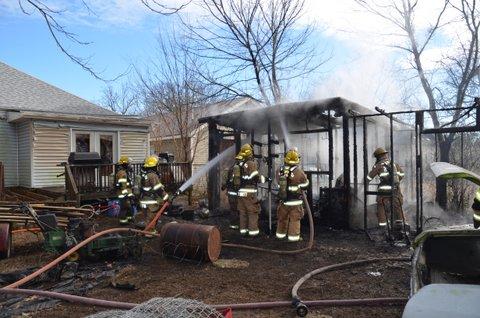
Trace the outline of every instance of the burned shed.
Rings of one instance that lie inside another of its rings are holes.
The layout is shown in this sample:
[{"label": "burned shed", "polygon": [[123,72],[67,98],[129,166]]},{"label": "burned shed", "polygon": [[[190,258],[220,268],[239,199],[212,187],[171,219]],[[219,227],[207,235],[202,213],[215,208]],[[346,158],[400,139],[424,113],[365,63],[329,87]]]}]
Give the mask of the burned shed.
[{"label": "burned shed", "polygon": [[[297,147],[302,156],[301,164],[309,179],[311,185],[307,195],[311,206],[316,214],[327,224],[339,227],[363,228],[363,200],[362,189],[364,164],[370,167],[373,162],[364,162],[360,145],[363,139],[369,140],[365,148],[370,158],[376,146],[390,149],[390,123],[387,117],[378,116],[366,117],[365,121],[355,120],[355,116],[378,113],[366,107],[340,97],[279,104],[272,106],[201,118],[200,122],[209,124],[209,159],[213,158],[220,153],[220,145],[223,139],[234,139],[237,152],[243,143],[250,142],[254,147],[256,156],[259,162],[261,172],[270,180],[261,193],[265,203],[264,210],[268,217],[270,230],[275,216],[273,199],[270,190],[275,189],[275,171],[282,164],[284,152],[290,147]],[[400,122],[395,122],[392,126],[397,132],[396,141],[403,144],[402,151],[394,150],[395,160],[405,168],[407,177],[416,174],[413,164],[415,156],[414,128]],[[221,166],[209,171],[208,186],[209,207],[213,209],[220,205]],[[411,183],[414,178],[407,178],[403,186],[408,196],[415,196],[409,189],[414,188]],[[367,203],[372,206],[375,201],[367,197]],[[363,124],[368,134],[363,135]]]}]

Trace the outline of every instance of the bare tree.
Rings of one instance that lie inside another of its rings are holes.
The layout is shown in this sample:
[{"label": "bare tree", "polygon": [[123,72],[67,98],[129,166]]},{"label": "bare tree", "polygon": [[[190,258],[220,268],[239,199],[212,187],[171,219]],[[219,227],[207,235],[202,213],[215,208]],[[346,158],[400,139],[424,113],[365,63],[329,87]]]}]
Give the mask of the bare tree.
[{"label": "bare tree", "polygon": [[[452,163],[463,167],[466,169],[473,171],[478,171],[480,168],[480,158],[478,152],[480,145],[480,134],[477,132],[471,132],[469,133],[463,133],[458,135],[456,139],[452,144],[451,159]],[[462,180],[450,180],[449,192],[451,193],[451,200],[449,200],[449,208],[454,211],[462,211],[467,210],[470,208],[477,186],[468,181]]]},{"label": "bare tree", "polygon": [[[480,67],[479,44],[480,12],[480,5],[477,0],[442,0],[440,9],[429,28],[422,30],[416,25],[415,14],[421,0],[391,0],[382,2],[375,0],[355,0],[364,8],[389,22],[398,29],[404,41],[393,46],[406,53],[411,59],[411,67],[420,82],[424,96],[428,102],[428,107],[431,111],[429,115],[435,127],[454,127],[464,124],[468,117],[469,112],[465,113],[461,110],[438,112],[432,111],[448,108],[460,108],[471,102],[475,78],[479,73]],[[433,40],[440,30],[451,21],[444,21],[446,11],[456,13],[457,17],[456,25],[460,25],[461,29],[452,45],[454,48],[453,53],[445,54],[432,72],[425,67],[425,53],[432,45]],[[455,133],[445,133],[439,135],[439,143],[440,161],[449,161],[452,145],[455,139]],[[440,206],[446,207],[447,201],[447,185],[445,179],[437,179],[436,198]]]},{"label": "bare tree", "polygon": [[[127,74],[128,70],[112,79],[106,79],[97,71],[93,68],[90,62],[90,57],[81,57],[72,52],[67,44],[89,45],[91,42],[81,40],[78,35],[69,31],[64,24],[60,23],[62,15],[67,11],[64,9],[61,10],[54,8],[54,4],[49,4],[49,0],[18,0],[19,5],[23,13],[28,15],[39,14],[44,21],[53,40],[62,53],[68,57],[71,61],[79,66],[95,78],[104,81],[113,81]],[[190,1],[186,0],[186,2],[178,7],[170,7],[157,0],[140,0],[139,5],[143,5],[153,12],[164,15],[170,15],[178,12],[188,5]],[[82,6],[90,15],[96,15],[92,9],[87,0],[80,0]],[[77,1],[72,1],[71,6],[74,7]]]},{"label": "bare tree", "polygon": [[157,61],[151,61],[144,72],[138,71],[140,84],[139,86],[143,93],[146,114],[153,119],[153,137],[158,143],[160,149],[165,148],[166,139],[172,145],[179,161],[193,162],[197,153],[197,147],[207,136],[207,132],[197,121],[204,113],[208,102],[212,101],[212,94],[208,92],[208,87],[197,77],[200,66],[196,58],[191,56],[184,48],[183,42],[173,35],[169,37],[159,37],[159,55]]},{"label": "bare tree", "polygon": [[134,87],[133,88],[125,83],[117,90],[111,85],[106,86],[103,91],[103,95],[100,101],[100,105],[108,109],[120,114],[125,115],[134,115],[138,114],[142,111],[141,98]]},{"label": "bare tree", "polygon": [[218,92],[225,92],[235,96],[248,97],[259,100],[268,105],[279,102],[285,97],[285,86],[292,80],[315,71],[325,60],[317,60],[318,45],[314,46],[310,45],[309,39],[313,31],[313,25],[302,27],[299,22],[304,12],[304,0],[202,0],[199,5],[207,13],[202,20],[195,23],[183,22],[191,33],[190,52],[202,59],[210,61],[208,72],[200,74],[203,78],[216,87]]}]

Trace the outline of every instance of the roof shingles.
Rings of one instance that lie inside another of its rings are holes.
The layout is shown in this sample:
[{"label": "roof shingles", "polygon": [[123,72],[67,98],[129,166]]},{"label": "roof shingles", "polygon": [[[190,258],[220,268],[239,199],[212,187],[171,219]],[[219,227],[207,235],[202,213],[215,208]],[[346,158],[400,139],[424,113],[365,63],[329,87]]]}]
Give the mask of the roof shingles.
[{"label": "roof shingles", "polygon": [[78,115],[115,115],[116,113],[101,107],[40,80],[5,64],[0,61],[0,110],[33,111],[57,113],[66,113]]}]

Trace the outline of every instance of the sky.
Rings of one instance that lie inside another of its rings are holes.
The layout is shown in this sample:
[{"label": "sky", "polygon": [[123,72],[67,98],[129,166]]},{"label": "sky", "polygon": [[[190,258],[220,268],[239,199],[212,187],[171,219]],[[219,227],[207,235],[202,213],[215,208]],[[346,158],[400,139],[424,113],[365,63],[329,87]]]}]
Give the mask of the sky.
[{"label": "sky", "polygon": [[[322,68],[320,73],[308,81],[311,99],[341,96],[368,106],[380,106],[387,103],[391,109],[401,104],[403,86],[396,75],[409,61],[388,45],[402,40],[390,35],[396,30],[383,20],[363,10],[352,0],[306,0],[306,9],[301,24],[315,23],[314,41],[318,42],[319,48],[326,49],[331,58]],[[151,12],[137,0],[85,0],[92,12],[87,11],[79,0],[48,0],[49,6],[64,11],[60,22],[83,41],[92,42],[85,46],[66,42],[69,49],[76,55],[89,58],[92,67],[105,78],[110,79],[131,69],[132,65],[144,64],[155,55],[157,37],[160,33],[169,32],[178,21],[175,15],[164,16]],[[87,72],[72,62],[58,49],[49,33],[46,25],[38,14],[27,15],[20,10],[18,0],[0,0],[0,61],[74,94],[94,102],[100,101],[106,83],[94,78]],[[432,48],[425,53],[427,66],[434,64],[445,50],[449,49],[448,38],[455,35],[455,28],[441,34]],[[431,23],[440,1],[424,0],[417,15],[419,28],[426,28]],[[193,19],[201,14],[195,3],[191,3],[181,13]],[[164,4],[174,7],[184,2],[180,0],[162,0]],[[26,2],[24,7],[27,12],[33,12]],[[111,84],[119,85],[118,81]]]}]

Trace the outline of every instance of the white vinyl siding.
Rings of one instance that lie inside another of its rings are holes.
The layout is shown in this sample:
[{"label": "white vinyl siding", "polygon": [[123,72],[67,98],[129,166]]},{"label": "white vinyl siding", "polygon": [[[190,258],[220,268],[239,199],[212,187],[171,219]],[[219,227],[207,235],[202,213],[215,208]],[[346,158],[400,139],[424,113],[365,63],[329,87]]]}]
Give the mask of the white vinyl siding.
[{"label": "white vinyl siding", "polygon": [[20,186],[31,187],[32,178],[31,177],[31,172],[32,162],[31,158],[32,148],[32,125],[31,121],[28,121],[17,124],[18,148],[18,183]]},{"label": "white vinyl siding", "polygon": [[58,128],[39,125],[35,124],[33,131],[33,187],[47,187],[64,186],[64,177],[57,177],[57,175],[64,172],[63,167],[58,167],[57,165],[68,160],[70,149],[70,130],[67,128]]},{"label": "white vinyl siding", "polygon": [[133,162],[144,162],[145,157],[149,155],[149,133],[145,132],[140,132],[122,131],[119,133],[120,145],[120,156],[127,156],[131,158]]},{"label": "white vinyl siding", "polygon": [[15,126],[13,124],[9,124],[6,120],[0,118],[0,162],[2,162],[5,167],[5,186],[18,186],[18,177],[17,173],[18,169],[17,164],[17,139]]},{"label": "white vinyl siding", "polygon": [[203,125],[198,128],[196,133],[191,139],[191,144],[190,148],[192,153],[190,157],[193,157],[193,165],[202,166],[208,162],[208,148],[209,150],[208,143],[208,125]]}]

